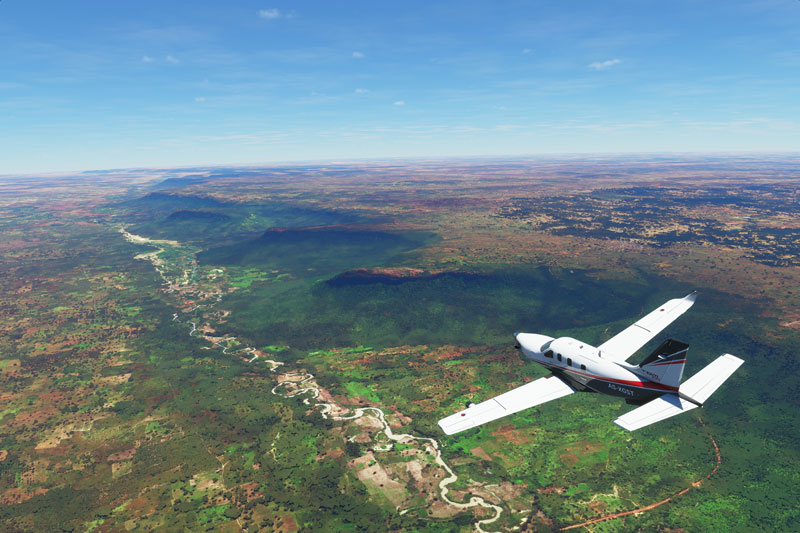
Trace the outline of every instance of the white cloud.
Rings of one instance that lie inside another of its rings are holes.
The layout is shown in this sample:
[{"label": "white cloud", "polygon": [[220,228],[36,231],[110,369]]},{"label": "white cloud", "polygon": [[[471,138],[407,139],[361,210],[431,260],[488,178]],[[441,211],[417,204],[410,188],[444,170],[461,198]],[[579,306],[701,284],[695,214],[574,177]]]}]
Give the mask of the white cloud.
[{"label": "white cloud", "polygon": [[363,52],[358,51],[354,51],[352,54],[352,57],[356,59],[363,59],[365,56]]},{"label": "white cloud", "polygon": [[601,70],[605,70],[614,66],[622,62],[620,59],[615,58],[609,60],[598,62],[594,62],[589,65],[589,68],[600,71]]},{"label": "white cloud", "polygon": [[533,52],[533,50],[529,48],[524,48],[522,51],[523,54],[529,54]]},{"label": "white cloud", "polygon": [[353,91],[357,94],[365,94],[369,92],[367,89],[362,88],[358,88]]},{"label": "white cloud", "polygon": [[165,59],[168,62],[172,64],[178,64],[179,62],[179,60],[175,57],[171,55],[167,55]]},{"label": "white cloud", "polygon": [[511,131],[523,129],[525,128],[525,126],[513,124],[503,124],[495,126],[495,129],[499,131]]},{"label": "white cloud", "polygon": [[195,102],[202,103],[200,102],[205,102],[205,97],[195,97]]},{"label": "white cloud", "polygon": [[141,60],[142,62],[147,63],[151,63],[155,61],[155,59],[146,55],[144,55]]},{"label": "white cloud", "polygon": [[401,100],[398,100],[393,103],[394,106],[404,106],[405,104],[405,102]]},{"label": "white cloud", "polygon": [[263,9],[258,11],[259,18],[270,20],[280,18],[281,14],[277,8],[273,8],[269,9]]}]

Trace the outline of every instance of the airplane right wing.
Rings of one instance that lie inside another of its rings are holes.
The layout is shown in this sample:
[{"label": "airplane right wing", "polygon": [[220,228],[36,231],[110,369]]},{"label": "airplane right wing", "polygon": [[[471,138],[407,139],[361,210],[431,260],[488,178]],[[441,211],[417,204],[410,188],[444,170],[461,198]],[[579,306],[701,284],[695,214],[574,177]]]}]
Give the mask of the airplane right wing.
[{"label": "airplane right wing", "polygon": [[683,298],[670,300],[598,347],[599,352],[603,358],[611,359],[616,362],[623,362],[690,308],[696,299],[697,293],[693,292]]},{"label": "airplane right wing", "polygon": [[614,423],[626,430],[633,431],[651,424],[693,409],[703,404],[732,374],[745,361],[730,354],[724,354],[680,385],[679,395],[667,393],[617,418]]},{"label": "airplane right wing", "polygon": [[528,383],[493,398],[469,407],[464,410],[442,419],[438,423],[442,430],[448,435],[460,432],[526,409],[574,393],[575,389],[556,376],[549,376]]}]

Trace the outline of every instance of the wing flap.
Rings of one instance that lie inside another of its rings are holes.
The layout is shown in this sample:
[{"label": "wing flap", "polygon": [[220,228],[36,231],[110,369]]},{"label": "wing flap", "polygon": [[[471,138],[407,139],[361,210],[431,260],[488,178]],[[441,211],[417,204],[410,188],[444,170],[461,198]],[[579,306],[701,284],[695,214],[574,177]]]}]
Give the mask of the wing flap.
[{"label": "wing flap", "polygon": [[460,432],[546,402],[571,394],[576,390],[556,376],[551,376],[533,381],[493,398],[472,406],[464,410],[442,419],[438,423],[442,430],[448,435]]},{"label": "wing flap", "polygon": [[685,297],[670,300],[598,347],[602,357],[618,362],[625,361],[649,341],[685,312],[694,304],[697,294],[693,292]]},{"label": "wing flap", "polygon": [[674,394],[665,394],[615,419],[614,423],[626,430],[633,431],[654,423],[690,410],[698,407],[696,404],[680,398]]},{"label": "wing flap", "polygon": [[743,360],[730,354],[723,354],[711,363],[680,385],[679,392],[689,398],[701,404],[702,404],[743,364]]}]

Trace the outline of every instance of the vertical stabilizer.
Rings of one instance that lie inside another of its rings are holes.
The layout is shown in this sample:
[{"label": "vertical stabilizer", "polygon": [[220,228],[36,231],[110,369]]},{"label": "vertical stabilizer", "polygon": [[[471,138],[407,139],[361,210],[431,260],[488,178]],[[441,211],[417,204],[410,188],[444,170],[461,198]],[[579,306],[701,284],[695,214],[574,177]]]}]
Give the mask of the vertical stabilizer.
[{"label": "vertical stabilizer", "polygon": [[682,377],[689,345],[680,341],[672,339],[667,339],[639,365],[639,372],[643,374],[650,380],[666,385],[679,388]]}]

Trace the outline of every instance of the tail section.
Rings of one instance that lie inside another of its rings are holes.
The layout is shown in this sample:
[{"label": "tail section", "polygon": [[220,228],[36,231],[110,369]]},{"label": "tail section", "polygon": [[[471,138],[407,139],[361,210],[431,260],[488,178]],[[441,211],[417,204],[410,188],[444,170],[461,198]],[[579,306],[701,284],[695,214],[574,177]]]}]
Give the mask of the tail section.
[{"label": "tail section", "polygon": [[639,365],[639,371],[649,379],[656,382],[676,388],[680,386],[681,381],[689,345],[680,341],[672,339],[667,339]]},{"label": "tail section", "polygon": [[678,394],[667,393],[617,418],[614,422],[619,426],[629,431],[633,431],[673,416],[701,406],[742,364],[743,360],[730,354],[724,354],[690,378],[680,386]]}]

